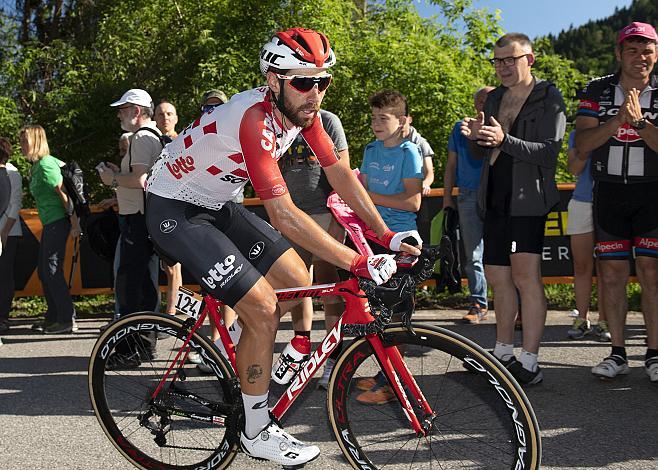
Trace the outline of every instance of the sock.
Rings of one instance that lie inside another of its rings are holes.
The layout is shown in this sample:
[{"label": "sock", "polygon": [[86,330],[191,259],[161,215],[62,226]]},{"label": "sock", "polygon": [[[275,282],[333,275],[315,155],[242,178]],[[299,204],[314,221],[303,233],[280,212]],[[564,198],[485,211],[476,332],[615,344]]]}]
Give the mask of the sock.
[{"label": "sock", "polygon": [[621,357],[626,361],[627,359],[626,351],[625,347],[613,346],[612,345],[611,351],[611,355],[617,355]]},{"label": "sock", "polygon": [[645,361],[647,361],[655,357],[658,357],[658,349],[650,349],[648,348],[646,352],[645,359]]},{"label": "sock", "polygon": [[537,365],[538,354],[532,353],[522,349],[519,360],[524,368],[530,372],[534,372],[537,370],[538,364]]},{"label": "sock", "polygon": [[302,336],[306,337],[310,339],[311,335],[311,332],[309,331],[294,331],[294,335],[297,336]]},{"label": "sock", "polygon": [[245,428],[244,433],[247,438],[252,439],[258,435],[265,427],[269,425],[270,421],[268,401],[268,397],[269,391],[263,395],[255,396],[242,394],[243,403],[245,412]]},{"label": "sock", "polygon": [[497,341],[494,348],[493,355],[500,360],[504,360],[504,361],[508,360],[513,357],[513,350],[514,344],[508,344]]}]

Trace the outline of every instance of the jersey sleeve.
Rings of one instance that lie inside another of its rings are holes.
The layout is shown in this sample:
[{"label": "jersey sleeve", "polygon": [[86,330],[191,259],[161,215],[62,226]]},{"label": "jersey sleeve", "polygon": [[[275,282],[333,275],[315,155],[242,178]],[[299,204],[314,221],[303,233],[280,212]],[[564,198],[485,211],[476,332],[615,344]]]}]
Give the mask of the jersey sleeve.
[{"label": "jersey sleeve", "polygon": [[324,129],[318,112],[311,126],[304,128],[301,133],[308,145],[316,156],[322,167],[327,167],[332,165],[339,161],[339,158],[336,152],[334,143]]},{"label": "jersey sleeve", "polygon": [[579,103],[577,112],[577,116],[599,118],[598,114],[600,109],[599,101],[599,97],[595,91],[599,88],[592,83],[589,83],[585,88],[578,93]]},{"label": "jersey sleeve", "polygon": [[56,158],[50,158],[46,159],[41,159],[42,164],[43,178],[45,184],[49,187],[54,188],[62,183],[63,179],[59,162]]},{"label": "jersey sleeve", "polygon": [[248,174],[255,191],[261,200],[267,200],[282,196],[288,192],[287,188],[276,161],[276,133],[266,125],[266,115],[263,109],[257,106],[253,106],[244,113],[239,130],[239,138]]},{"label": "jersey sleeve", "polygon": [[422,158],[416,146],[413,145],[403,146],[404,156],[402,171],[401,175],[403,179],[423,179],[422,166]]}]

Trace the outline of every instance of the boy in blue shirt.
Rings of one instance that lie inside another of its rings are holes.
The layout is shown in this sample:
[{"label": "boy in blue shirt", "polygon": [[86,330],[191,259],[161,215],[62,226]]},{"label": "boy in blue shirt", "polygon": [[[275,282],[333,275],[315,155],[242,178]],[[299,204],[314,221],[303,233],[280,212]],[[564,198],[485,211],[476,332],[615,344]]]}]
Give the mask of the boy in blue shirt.
[{"label": "boy in blue shirt", "polygon": [[[423,163],[417,144],[405,139],[403,130],[408,114],[408,107],[406,99],[400,92],[392,90],[382,90],[372,95],[368,100],[372,110],[371,127],[377,140],[366,146],[363,162],[360,169],[362,181],[381,216],[389,228],[394,231],[417,230],[416,221],[416,212],[420,209],[423,175]],[[356,387],[364,392],[355,397],[358,402],[369,405],[380,405],[396,399],[395,395],[381,371],[376,377],[359,379]],[[378,247],[372,246],[376,253]]]},{"label": "boy in blue shirt", "polygon": [[372,95],[368,100],[372,110],[371,127],[377,140],[367,145],[361,169],[364,184],[372,200],[388,227],[394,231],[417,230],[416,221],[416,212],[420,209],[423,176],[422,169],[422,158],[419,153],[417,146],[403,137],[403,129],[408,113],[408,107],[406,99],[400,92],[392,90],[382,90]]}]

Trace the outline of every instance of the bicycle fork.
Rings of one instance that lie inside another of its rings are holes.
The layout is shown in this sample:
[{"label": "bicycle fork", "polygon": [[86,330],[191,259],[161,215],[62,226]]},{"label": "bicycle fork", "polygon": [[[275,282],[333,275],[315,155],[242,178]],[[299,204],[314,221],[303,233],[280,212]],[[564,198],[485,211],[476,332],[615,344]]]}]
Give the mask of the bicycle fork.
[{"label": "bicycle fork", "polygon": [[[436,415],[430,406],[416,381],[410,372],[400,352],[396,346],[384,346],[382,339],[376,334],[365,336],[371,345],[387,379],[402,407],[406,417],[418,437],[427,436]],[[411,393],[413,401],[423,410],[423,423],[420,422],[407,395],[407,390]]]}]

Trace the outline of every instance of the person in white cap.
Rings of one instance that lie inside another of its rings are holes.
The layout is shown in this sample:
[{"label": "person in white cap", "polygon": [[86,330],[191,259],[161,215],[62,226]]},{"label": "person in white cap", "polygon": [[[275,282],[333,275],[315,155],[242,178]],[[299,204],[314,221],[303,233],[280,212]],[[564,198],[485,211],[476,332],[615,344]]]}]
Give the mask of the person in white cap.
[{"label": "person in white cap", "polygon": [[579,157],[585,160],[591,151],[591,173],[594,181],[593,202],[596,248],[600,269],[597,274],[600,290],[606,291],[601,303],[608,318],[612,347],[610,355],[592,369],[592,373],[600,378],[610,379],[630,372],[626,355],[624,329],[627,310],[626,286],[630,273],[629,257],[634,256],[637,274],[642,290],[642,307],[647,333],[647,351],[645,357],[645,371],[652,383],[658,383],[658,203],[658,77],[653,72],[657,59],[658,36],[653,26],[645,23],[633,22],[619,31],[615,53],[619,66],[618,73],[590,81],[581,94],[577,116],[575,142]]},{"label": "person in white cap", "polygon": [[[147,174],[163,148],[159,137],[161,133],[152,119],[154,110],[151,96],[143,89],[129,89],[121,98],[109,105],[117,109],[117,115],[122,129],[127,132],[133,132],[130,142],[129,150],[122,160],[120,167],[110,162],[105,162],[105,169],[98,172],[102,181],[116,190],[121,229],[119,265],[116,280],[116,300],[119,306],[119,316],[139,311],[154,311],[158,308],[159,299],[157,287],[152,281],[149,272],[149,261],[154,253],[153,246],[149,239],[144,217],[144,190]],[[117,355],[113,360],[121,363],[130,362],[127,357]]]}]

